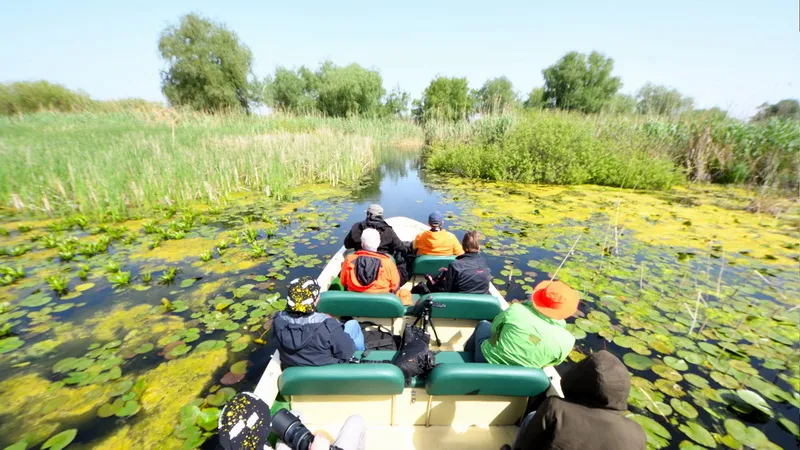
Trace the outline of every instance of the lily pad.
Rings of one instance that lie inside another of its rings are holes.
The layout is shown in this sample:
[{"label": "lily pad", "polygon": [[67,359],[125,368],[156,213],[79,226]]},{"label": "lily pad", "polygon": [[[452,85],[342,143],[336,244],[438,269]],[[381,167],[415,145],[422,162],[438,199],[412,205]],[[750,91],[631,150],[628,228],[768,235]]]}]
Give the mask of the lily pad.
[{"label": "lily pad", "polygon": [[654,365],[654,361],[650,358],[636,353],[627,353],[623,356],[623,360],[625,364],[633,369],[638,370],[648,370]]},{"label": "lily pad", "polygon": [[220,340],[208,340],[203,342],[202,342],[196,346],[196,351],[200,352],[216,350],[225,347],[225,342]]},{"label": "lily pad", "polygon": [[152,343],[145,343],[140,345],[134,349],[134,352],[138,354],[142,354],[147,353],[153,350],[154,346]]},{"label": "lily pad", "polygon": [[647,356],[652,354],[652,352],[646,345],[642,344],[634,344],[631,348],[634,352],[640,355]]},{"label": "lily pad", "polygon": [[75,285],[75,290],[79,292],[82,292],[90,289],[94,287],[96,283],[88,282],[86,283],[80,284],[76,286]]},{"label": "lily pad", "polygon": [[643,428],[646,433],[647,442],[652,448],[659,449],[668,447],[672,437],[668,430],[656,421],[648,417],[636,414],[634,414],[628,417],[639,424]]},{"label": "lily pad", "polygon": [[688,364],[682,359],[677,358],[670,356],[665,356],[663,359],[664,363],[671,368],[678,371],[684,371],[688,370]]},{"label": "lily pad", "polygon": [[51,300],[50,296],[42,292],[38,292],[27,297],[19,303],[20,306],[29,307],[37,307],[42,306],[50,302]]},{"label": "lily pad", "polygon": [[187,278],[189,279],[185,279],[180,283],[180,287],[182,288],[186,288],[191,286],[198,280],[195,278]]},{"label": "lily pad", "polygon": [[658,364],[651,367],[651,370],[661,377],[668,380],[677,382],[683,379],[682,375],[676,370],[664,365]]},{"label": "lily pad", "polygon": [[688,373],[684,375],[684,379],[693,385],[699,388],[703,388],[708,386],[709,384],[708,380],[698,375],[692,373]]},{"label": "lily pad", "polygon": [[690,439],[699,444],[711,448],[716,448],[716,442],[713,436],[703,426],[696,422],[693,421],[679,426],[678,429],[688,436]]},{"label": "lily pad", "polygon": [[96,415],[101,418],[107,418],[115,415],[117,410],[114,408],[113,404],[105,403],[98,408]]},{"label": "lily pad", "polygon": [[731,436],[742,444],[754,448],[759,448],[765,444],[768,440],[765,434],[755,427],[748,426],[736,419],[726,419],[724,422],[725,429]]},{"label": "lily pad", "polygon": [[109,395],[113,397],[121,395],[129,391],[133,386],[133,381],[128,380],[124,380],[116,383],[112,386]]},{"label": "lily pad", "polygon": [[233,374],[232,372],[228,372],[221,378],[220,383],[227,386],[232,385],[237,383],[243,379],[245,375],[243,374]]},{"label": "lily pad", "polygon": [[697,353],[692,352],[685,350],[680,350],[676,353],[679,357],[692,364],[699,365],[703,363],[706,359],[706,356],[701,355]]},{"label": "lily pad", "polygon": [[709,374],[711,378],[722,386],[731,389],[736,389],[740,387],[740,383],[734,378],[729,375],[717,371],[713,371]]},{"label": "lily pad", "polygon": [[672,381],[664,379],[657,379],[654,383],[657,389],[663,393],[669,396],[679,398],[684,396],[685,392],[681,386]]},{"label": "lily pad", "polygon": [[115,415],[118,417],[127,417],[135,414],[139,409],[139,404],[134,400],[130,400],[125,402],[121,409],[116,411]]},{"label": "lily pad", "polygon": [[597,324],[588,319],[584,318],[577,318],[574,323],[577,327],[581,329],[587,333],[598,333],[601,329],[600,325]]},{"label": "lily pad", "polygon": [[706,342],[699,342],[698,347],[705,352],[713,356],[716,356],[720,354],[722,350],[720,348],[713,344]]},{"label": "lily pad", "polygon": [[26,450],[28,443],[27,441],[23,440],[15,443],[9,446],[4,448],[3,450]]},{"label": "lily pad", "polygon": [[748,404],[765,415],[772,417],[773,413],[772,409],[766,401],[761,396],[754,392],[749,390],[741,389],[736,391],[737,396],[746,403]]},{"label": "lily pad", "polygon": [[77,434],[77,429],[71,429],[62,432],[50,438],[42,445],[41,449],[60,450],[66,447],[73,441]]},{"label": "lily pad", "polygon": [[22,340],[15,336],[11,336],[13,337],[8,337],[0,340],[0,354],[7,353],[15,350],[25,344],[25,341]]},{"label": "lily pad", "polygon": [[230,372],[237,375],[244,374],[247,372],[247,368],[250,362],[246,360],[242,360],[235,363],[230,367]]},{"label": "lily pad", "polygon": [[648,402],[646,406],[647,409],[654,414],[666,416],[670,416],[673,412],[673,409],[668,404],[658,401],[654,402]]},{"label": "lily pad", "polygon": [[791,433],[797,437],[800,437],[800,426],[795,422],[785,417],[778,418],[778,421],[780,426]]},{"label": "lily pad", "polygon": [[169,352],[165,353],[165,357],[168,359],[173,359],[189,352],[192,347],[183,343],[172,348]]},{"label": "lily pad", "polygon": [[674,398],[670,399],[670,404],[674,410],[683,416],[689,419],[694,419],[698,417],[698,412],[692,405],[687,402]]},{"label": "lily pad", "polygon": [[221,411],[217,408],[206,408],[201,410],[200,414],[197,417],[197,425],[203,429],[207,431],[212,431],[216,429],[218,425],[218,419]]}]

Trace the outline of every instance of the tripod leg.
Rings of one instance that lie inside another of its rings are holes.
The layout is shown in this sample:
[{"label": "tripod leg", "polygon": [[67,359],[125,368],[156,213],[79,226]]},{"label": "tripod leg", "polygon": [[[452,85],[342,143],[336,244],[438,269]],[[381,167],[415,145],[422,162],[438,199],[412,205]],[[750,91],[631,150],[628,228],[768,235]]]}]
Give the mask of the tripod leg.
[{"label": "tripod leg", "polygon": [[441,342],[439,338],[433,321],[432,318],[429,318],[428,321],[430,326],[432,330],[437,343],[437,346],[441,347]]}]

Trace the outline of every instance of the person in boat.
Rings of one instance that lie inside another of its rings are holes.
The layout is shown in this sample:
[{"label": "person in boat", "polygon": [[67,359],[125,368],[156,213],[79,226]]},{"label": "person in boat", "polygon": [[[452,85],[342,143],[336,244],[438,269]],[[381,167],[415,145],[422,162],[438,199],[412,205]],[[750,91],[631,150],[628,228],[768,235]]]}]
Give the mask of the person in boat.
[{"label": "person in boat", "polygon": [[418,255],[424,255],[443,256],[454,255],[458,256],[464,254],[464,251],[461,244],[453,233],[443,230],[444,220],[442,213],[437,210],[429,215],[428,222],[430,229],[417,235],[413,243],[413,247]]},{"label": "person in boat", "polygon": [[474,294],[488,294],[491,280],[491,271],[486,261],[480,254],[481,235],[476,231],[468,231],[462,239],[463,254],[458,257],[434,279],[429,277],[428,283],[432,292],[454,292]]},{"label": "person in boat", "polygon": [[362,242],[362,235],[365,229],[374,229],[378,231],[380,235],[380,242],[377,251],[392,256],[400,277],[400,283],[401,287],[410,278],[408,272],[409,250],[408,245],[401,240],[393,229],[384,219],[384,211],[381,205],[375,204],[371,204],[366,211],[366,220],[354,224],[343,242],[346,249],[359,250],[363,249]]},{"label": "person in boat", "polygon": [[395,292],[401,285],[398,270],[390,256],[378,252],[381,239],[379,232],[374,229],[365,229],[361,235],[361,249],[347,256],[343,262],[340,277],[340,281],[345,290],[350,291],[368,293],[380,293]]},{"label": "person in boat", "polygon": [[480,321],[465,346],[465,351],[474,353],[474,361],[537,368],[559,364],[565,360],[574,346],[575,338],[566,328],[565,319],[573,315],[577,310],[579,302],[579,294],[561,281],[543,281],[536,286],[529,301],[521,302],[515,301],[504,311],[496,316],[492,322]]},{"label": "person in boat", "polygon": [[343,324],[328,315],[316,311],[321,288],[313,278],[305,276],[291,281],[288,288],[287,303],[286,309],[275,315],[272,323],[271,332],[279,350],[281,362],[284,367],[299,366],[319,366],[342,363],[351,359],[355,351],[365,349],[363,333],[358,322],[352,319]]},{"label": "person in boat", "polygon": [[565,398],[553,396],[546,399],[535,412],[529,414],[522,422],[513,447],[514,450],[557,449],[644,450],[646,446],[646,434],[637,423],[623,416],[627,409],[631,378],[626,366],[616,357],[604,349],[592,354],[565,373],[561,380],[561,387]]},{"label": "person in boat", "polygon": [[371,204],[366,211],[366,220],[354,224],[343,242],[346,249],[360,250],[363,248],[362,243],[362,235],[365,229],[374,229],[378,231],[380,235],[380,242],[377,251],[391,255],[399,251],[406,251],[406,246],[399,238],[394,230],[384,219],[384,211],[381,205],[375,204]]}]

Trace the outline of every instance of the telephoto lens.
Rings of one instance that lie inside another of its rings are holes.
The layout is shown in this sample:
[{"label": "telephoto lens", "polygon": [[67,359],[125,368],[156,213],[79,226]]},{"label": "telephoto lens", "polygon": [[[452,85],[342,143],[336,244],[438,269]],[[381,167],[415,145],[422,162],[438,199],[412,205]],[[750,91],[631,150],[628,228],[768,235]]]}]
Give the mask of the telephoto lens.
[{"label": "telephoto lens", "polygon": [[283,409],[273,414],[271,428],[274,433],[293,450],[307,450],[313,440],[314,436],[301,422],[299,418],[287,410]]}]

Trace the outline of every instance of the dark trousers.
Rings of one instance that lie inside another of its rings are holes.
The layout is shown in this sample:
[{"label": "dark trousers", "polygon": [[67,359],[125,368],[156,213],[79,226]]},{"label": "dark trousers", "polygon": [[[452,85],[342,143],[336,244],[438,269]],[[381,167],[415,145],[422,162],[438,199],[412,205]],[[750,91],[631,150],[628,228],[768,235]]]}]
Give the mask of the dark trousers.
[{"label": "dark trousers", "polygon": [[475,328],[473,333],[465,344],[465,351],[474,354],[474,362],[479,363],[488,363],[481,350],[481,344],[486,340],[492,338],[492,325],[490,321],[483,320],[478,323]]}]

